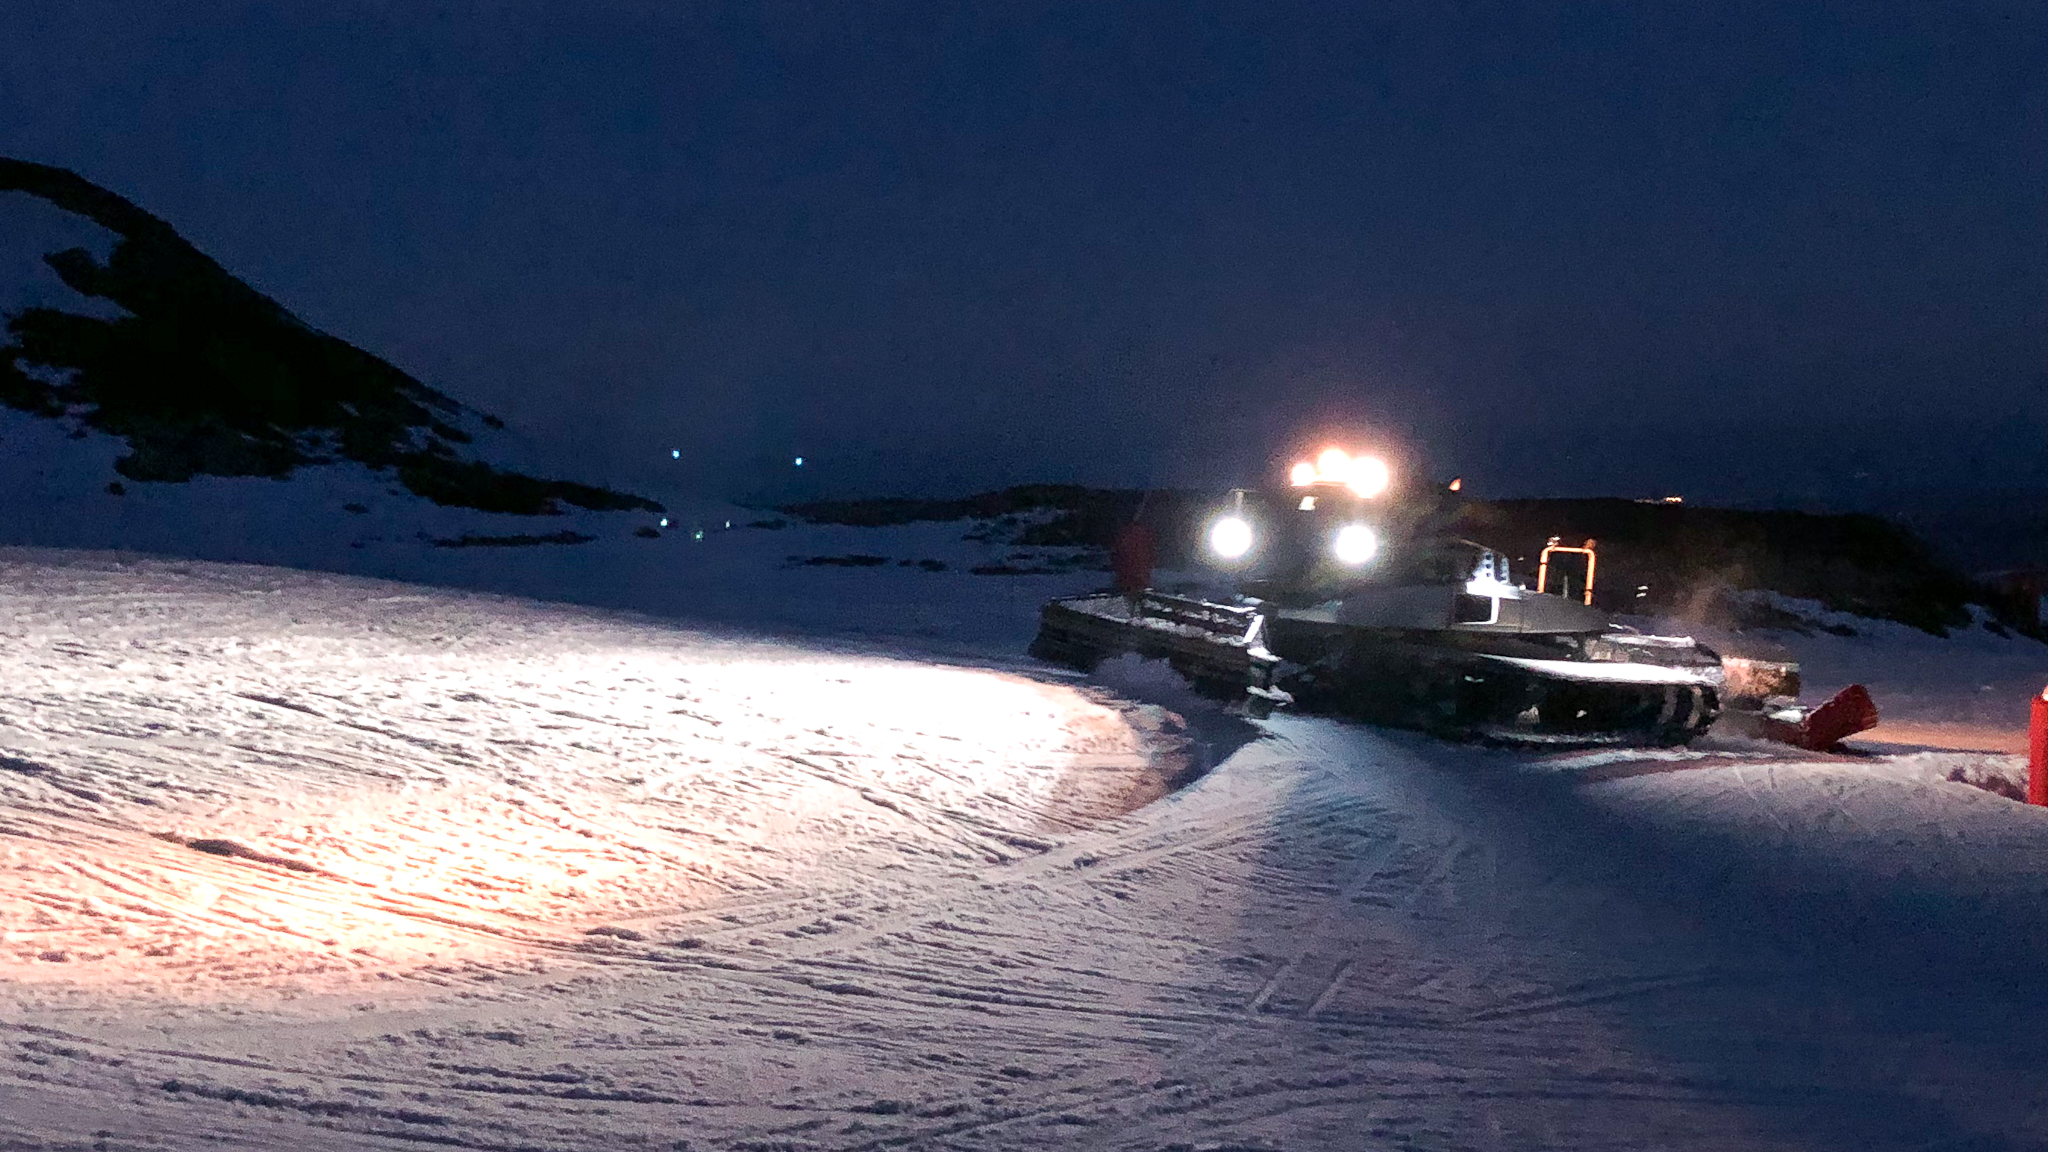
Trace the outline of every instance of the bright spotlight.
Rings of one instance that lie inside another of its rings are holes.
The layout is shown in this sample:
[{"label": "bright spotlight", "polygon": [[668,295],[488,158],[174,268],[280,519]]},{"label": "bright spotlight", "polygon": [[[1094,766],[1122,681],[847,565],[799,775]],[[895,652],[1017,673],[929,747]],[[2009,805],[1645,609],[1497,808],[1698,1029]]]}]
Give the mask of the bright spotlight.
[{"label": "bright spotlight", "polygon": [[1326,478],[1337,478],[1345,475],[1351,463],[1351,458],[1342,449],[1330,447],[1323,450],[1317,457],[1315,463],[1320,476]]},{"label": "bright spotlight", "polygon": [[1360,497],[1371,498],[1385,491],[1391,480],[1390,470],[1384,461],[1374,456],[1360,456],[1349,461],[1345,483]]},{"label": "bright spotlight", "polygon": [[1333,541],[1333,555],[1343,565],[1354,567],[1364,564],[1374,556],[1378,547],[1377,535],[1372,528],[1364,524],[1349,524],[1338,530]]},{"label": "bright spotlight", "polygon": [[1293,466],[1290,475],[1292,484],[1299,487],[1312,485],[1317,480],[1318,474],[1315,465],[1308,461],[1300,461]]},{"label": "bright spotlight", "polygon": [[1241,558],[1252,548],[1253,536],[1251,526],[1243,519],[1234,515],[1221,518],[1212,525],[1209,534],[1210,548],[1221,558],[1232,561]]}]

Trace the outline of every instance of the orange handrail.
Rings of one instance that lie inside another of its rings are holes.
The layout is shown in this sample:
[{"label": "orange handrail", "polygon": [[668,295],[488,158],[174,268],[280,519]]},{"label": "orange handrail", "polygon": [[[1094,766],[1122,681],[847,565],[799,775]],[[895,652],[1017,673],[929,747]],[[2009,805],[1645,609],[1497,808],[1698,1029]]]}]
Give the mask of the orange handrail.
[{"label": "orange handrail", "polygon": [[1588,537],[1581,547],[1560,546],[1558,537],[1551,537],[1539,557],[1537,592],[1542,593],[1547,592],[1547,572],[1551,553],[1581,554],[1586,557],[1587,570],[1583,598],[1584,604],[1591,606],[1596,569],[1595,540]]}]

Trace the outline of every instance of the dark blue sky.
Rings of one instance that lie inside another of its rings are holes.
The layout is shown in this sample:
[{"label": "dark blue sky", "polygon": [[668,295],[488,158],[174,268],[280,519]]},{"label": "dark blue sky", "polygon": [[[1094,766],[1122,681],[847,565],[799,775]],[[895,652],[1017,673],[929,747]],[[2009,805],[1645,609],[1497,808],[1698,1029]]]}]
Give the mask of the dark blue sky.
[{"label": "dark blue sky", "polygon": [[1369,429],[1441,474],[1464,473],[1479,493],[1684,492],[1700,497],[1848,496],[1885,485],[2048,482],[2048,13],[2040,4],[975,4],[955,6],[652,3],[148,5],[13,0],[0,15],[0,152],[68,166],[135,199],[298,314],[513,422],[531,437],[534,462],[663,493],[693,483],[728,494],[791,481],[784,457],[805,454],[809,484],[839,490],[950,492],[1030,479],[1135,484],[1252,482],[1324,429]]}]

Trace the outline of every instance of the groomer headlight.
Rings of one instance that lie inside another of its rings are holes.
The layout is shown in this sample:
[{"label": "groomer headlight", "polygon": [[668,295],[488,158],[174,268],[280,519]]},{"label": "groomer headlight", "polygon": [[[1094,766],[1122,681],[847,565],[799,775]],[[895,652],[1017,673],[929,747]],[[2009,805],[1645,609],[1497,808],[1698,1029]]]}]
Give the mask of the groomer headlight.
[{"label": "groomer headlight", "polygon": [[1335,559],[1343,565],[1353,567],[1365,564],[1376,554],[1379,542],[1376,534],[1370,526],[1363,524],[1349,524],[1339,529],[1333,540],[1332,549]]},{"label": "groomer headlight", "polygon": [[1221,559],[1234,560],[1244,557],[1250,550],[1253,542],[1253,533],[1250,525],[1244,518],[1234,515],[1226,515],[1213,522],[1208,535],[1210,550]]}]

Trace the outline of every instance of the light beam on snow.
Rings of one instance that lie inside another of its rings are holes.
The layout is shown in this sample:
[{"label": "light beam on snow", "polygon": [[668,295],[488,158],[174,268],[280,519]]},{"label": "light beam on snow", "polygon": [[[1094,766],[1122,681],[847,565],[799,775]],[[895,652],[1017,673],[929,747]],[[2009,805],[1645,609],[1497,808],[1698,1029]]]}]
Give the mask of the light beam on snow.
[{"label": "light beam on snow", "polygon": [[[911,869],[990,865],[1147,796],[1148,744],[1122,714],[1064,687],[988,671],[720,638],[573,609],[414,590],[394,599],[389,584],[254,568],[183,568],[175,613],[160,610],[162,576],[144,564],[110,573],[91,589],[10,585],[0,633],[0,753],[19,769],[0,772],[0,824],[17,833],[0,846],[0,980],[172,987],[184,998],[266,987],[336,987],[454,965],[491,969],[596,948],[656,947],[666,924],[759,889],[825,890]],[[291,580],[289,596],[250,595],[246,582]],[[79,659],[79,644],[104,645],[115,659]]]}]

